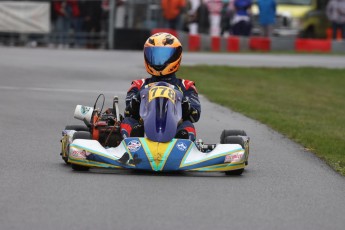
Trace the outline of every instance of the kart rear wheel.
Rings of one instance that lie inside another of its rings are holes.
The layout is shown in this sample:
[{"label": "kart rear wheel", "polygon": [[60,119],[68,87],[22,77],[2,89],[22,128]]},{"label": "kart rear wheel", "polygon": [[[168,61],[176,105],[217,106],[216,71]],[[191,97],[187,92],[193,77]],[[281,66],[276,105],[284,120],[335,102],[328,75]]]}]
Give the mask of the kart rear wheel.
[{"label": "kart rear wheel", "polygon": [[73,140],[78,139],[90,139],[88,140],[92,139],[91,133],[86,131],[79,131],[75,132],[73,136]]},{"label": "kart rear wheel", "polygon": [[238,136],[227,136],[226,138],[225,136],[224,143],[225,144],[237,144],[241,145],[244,150],[245,146],[245,142],[243,138]]},{"label": "kart rear wheel", "polygon": [[[241,145],[242,148],[245,149],[245,142],[242,137],[236,136],[227,136],[226,138],[225,136],[224,144],[237,144]],[[240,169],[229,171],[225,171],[225,174],[228,175],[241,175],[243,173],[244,169],[243,167],[242,169]],[[247,162],[246,160],[246,164],[247,166]],[[225,129],[224,131],[226,131]],[[231,131],[230,129],[229,131]]]},{"label": "kart rear wheel", "polygon": [[87,126],[83,125],[67,125],[66,127],[65,125],[65,130],[69,130],[82,131],[90,131],[90,130]]},{"label": "kart rear wheel", "polygon": [[[92,138],[91,133],[86,131],[79,131],[75,132],[73,136],[73,140],[80,139],[87,139],[91,140]],[[89,169],[89,167],[75,164],[71,164],[72,169],[76,171],[88,171]]]},{"label": "kart rear wheel", "polygon": [[220,142],[221,144],[225,144],[225,138],[229,136],[247,136],[246,132],[243,130],[223,130],[223,132],[221,134],[220,138]]}]

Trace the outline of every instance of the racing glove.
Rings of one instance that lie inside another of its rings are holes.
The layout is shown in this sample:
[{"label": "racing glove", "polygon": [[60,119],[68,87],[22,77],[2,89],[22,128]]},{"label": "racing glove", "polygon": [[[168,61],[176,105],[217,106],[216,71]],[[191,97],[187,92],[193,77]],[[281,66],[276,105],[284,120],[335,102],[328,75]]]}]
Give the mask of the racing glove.
[{"label": "racing glove", "polygon": [[184,97],[182,101],[182,118],[184,121],[189,120],[194,123],[194,122],[198,120],[198,110],[197,110],[191,106],[190,98],[188,97]]},{"label": "racing glove", "polygon": [[188,120],[188,118],[191,112],[191,107],[189,99],[189,97],[184,97],[182,101],[182,116],[183,120]]},{"label": "racing glove", "polygon": [[132,97],[130,102],[126,109],[125,114],[132,117],[137,120],[140,118],[139,111],[140,113],[140,102],[141,104],[140,92],[138,92]]}]

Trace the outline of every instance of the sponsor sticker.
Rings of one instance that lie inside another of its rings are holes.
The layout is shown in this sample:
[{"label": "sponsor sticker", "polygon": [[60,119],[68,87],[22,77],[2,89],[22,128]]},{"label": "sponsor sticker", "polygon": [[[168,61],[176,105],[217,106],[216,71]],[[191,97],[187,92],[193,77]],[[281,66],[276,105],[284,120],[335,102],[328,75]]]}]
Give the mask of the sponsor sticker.
[{"label": "sponsor sticker", "polygon": [[71,154],[72,157],[75,158],[79,158],[84,159],[90,154],[88,153],[84,150],[73,150]]},{"label": "sponsor sticker", "polygon": [[240,161],[242,158],[244,154],[243,152],[239,152],[241,153],[237,153],[230,155],[226,155],[225,158],[224,163],[228,163]]},{"label": "sponsor sticker", "polygon": [[136,140],[133,140],[129,142],[127,146],[130,151],[132,152],[136,152],[141,148],[141,144],[140,142]]},{"label": "sponsor sticker", "polygon": [[177,148],[181,151],[186,151],[187,147],[187,146],[184,142],[181,142],[177,143]]},{"label": "sponsor sticker", "polygon": [[224,163],[231,163],[231,155],[226,155],[225,158]]},{"label": "sponsor sticker", "polygon": [[86,114],[90,111],[90,107],[86,106],[81,106],[81,112],[84,116]]}]

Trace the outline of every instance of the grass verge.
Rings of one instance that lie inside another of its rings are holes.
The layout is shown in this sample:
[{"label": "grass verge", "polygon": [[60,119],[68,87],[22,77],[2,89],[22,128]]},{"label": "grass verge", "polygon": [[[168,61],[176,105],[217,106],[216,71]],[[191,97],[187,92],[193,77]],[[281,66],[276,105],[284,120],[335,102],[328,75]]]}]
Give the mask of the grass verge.
[{"label": "grass verge", "polygon": [[179,72],[179,76],[195,81],[199,92],[214,102],[230,108],[252,118],[264,123],[305,147],[327,162],[330,166],[343,175],[345,175],[345,69],[307,68],[246,68],[203,66],[183,67]]}]

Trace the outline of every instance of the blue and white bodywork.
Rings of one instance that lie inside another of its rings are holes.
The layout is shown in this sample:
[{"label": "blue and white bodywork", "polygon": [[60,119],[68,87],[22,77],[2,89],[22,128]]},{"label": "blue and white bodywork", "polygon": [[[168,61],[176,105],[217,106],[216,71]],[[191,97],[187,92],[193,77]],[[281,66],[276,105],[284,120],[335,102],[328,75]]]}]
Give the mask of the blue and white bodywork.
[{"label": "blue and white bodywork", "polygon": [[205,145],[203,143],[193,142],[187,139],[178,139],[174,138],[176,133],[177,127],[181,120],[182,114],[181,104],[182,98],[182,93],[169,84],[161,82],[144,89],[140,94],[141,99],[140,110],[140,117],[142,118],[145,131],[145,137],[126,137],[115,147],[106,147],[97,140],[87,139],[73,139],[74,131],[65,130],[62,142],[62,154],[63,158],[73,165],[87,168],[91,167],[125,169],[131,169],[151,171],[214,171],[237,172],[237,175],[241,174],[248,161],[249,149],[249,138],[245,135],[236,135],[235,139],[232,137],[224,137],[223,144]]}]

